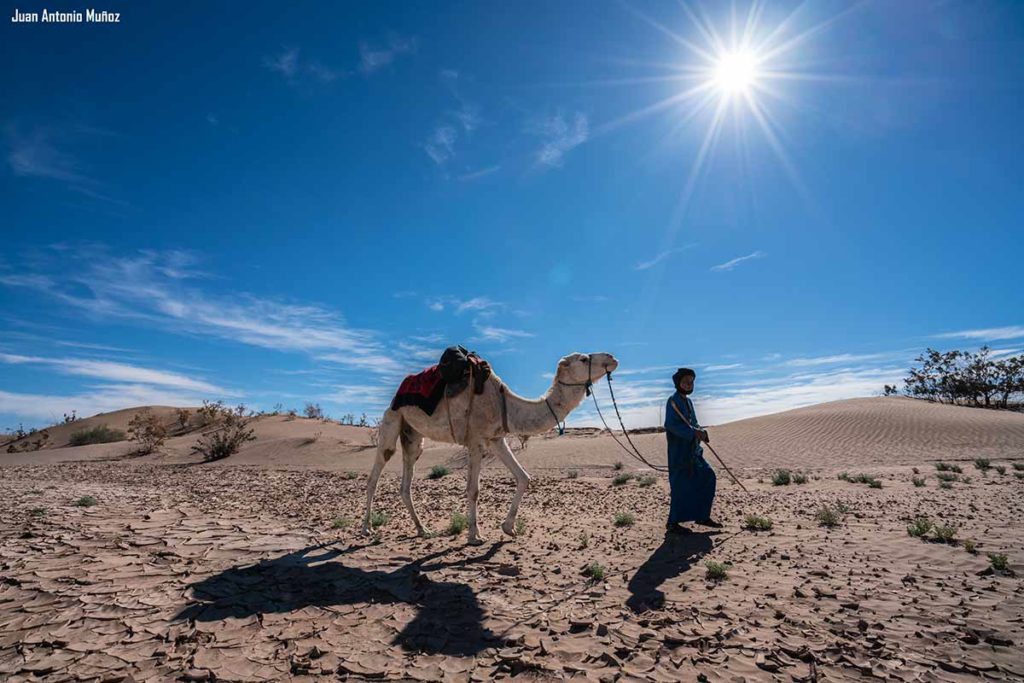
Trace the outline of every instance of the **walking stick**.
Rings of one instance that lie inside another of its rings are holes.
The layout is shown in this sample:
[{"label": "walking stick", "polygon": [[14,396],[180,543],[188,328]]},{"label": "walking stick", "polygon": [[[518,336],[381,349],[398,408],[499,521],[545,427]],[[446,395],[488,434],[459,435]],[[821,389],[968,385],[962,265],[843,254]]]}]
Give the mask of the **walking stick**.
[{"label": "walking stick", "polygon": [[[745,492],[749,494],[750,493],[731,471],[714,449],[709,442],[705,442],[706,445],[735,483]],[[677,415],[692,429],[694,428],[686,417],[679,409],[674,400],[670,401],[670,402]]]}]

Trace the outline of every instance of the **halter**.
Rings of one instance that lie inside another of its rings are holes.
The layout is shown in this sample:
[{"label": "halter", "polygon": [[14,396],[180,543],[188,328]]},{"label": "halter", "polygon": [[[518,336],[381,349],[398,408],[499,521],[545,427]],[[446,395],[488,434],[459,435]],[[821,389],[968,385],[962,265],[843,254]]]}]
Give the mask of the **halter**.
[{"label": "halter", "polygon": [[[563,386],[568,386],[573,387],[584,386],[586,396],[590,397],[592,393],[591,387],[593,386],[592,375],[592,354],[587,354],[587,381],[580,383],[570,383],[557,379],[557,383]],[[565,421],[559,419],[548,399],[545,397],[544,401],[550,412],[555,419],[560,436],[565,434]]]}]

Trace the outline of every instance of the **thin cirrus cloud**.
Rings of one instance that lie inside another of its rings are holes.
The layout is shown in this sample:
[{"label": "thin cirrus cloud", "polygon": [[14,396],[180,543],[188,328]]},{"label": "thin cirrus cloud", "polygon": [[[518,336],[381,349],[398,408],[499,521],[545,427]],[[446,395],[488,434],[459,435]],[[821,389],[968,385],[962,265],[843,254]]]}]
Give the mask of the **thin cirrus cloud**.
[{"label": "thin cirrus cloud", "polygon": [[634,265],[634,270],[645,270],[649,269],[673,255],[687,250],[693,248],[696,244],[687,245],[666,250],[658,254],[650,260],[640,262]]},{"label": "thin cirrus cloud", "polygon": [[572,117],[571,122],[561,111],[557,113],[545,119],[535,126],[535,131],[542,137],[542,145],[536,153],[536,161],[538,165],[550,168],[561,167],[564,163],[565,154],[586,142],[589,137],[589,122],[587,116],[582,112],[576,112]]},{"label": "thin cirrus cloud", "polygon": [[239,293],[213,295],[195,285],[205,274],[192,269],[179,252],[144,252],[132,257],[116,258],[102,249],[83,248],[75,252],[74,262],[45,273],[0,276],[0,284],[33,289],[98,319],[114,318],[125,319],[175,332],[214,337],[285,352],[299,352],[331,362],[379,373],[392,373],[399,367],[372,331],[351,328],[335,313],[317,306],[282,302]]},{"label": "thin cirrus cloud", "polygon": [[170,388],[226,396],[233,393],[200,379],[191,378],[181,374],[110,361],[73,358],[51,358],[0,353],[0,362],[16,365],[38,365],[52,367],[61,373],[94,378],[115,382],[152,385]]},{"label": "thin cirrus cloud", "polygon": [[934,335],[934,338],[947,339],[964,339],[988,341],[1008,340],[1024,338],[1024,326],[1018,325],[1014,326],[965,330]]},{"label": "thin cirrus cloud", "polygon": [[302,78],[308,78],[325,83],[328,83],[348,75],[347,72],[330,67],[315,59],[302,58],[301,49],[292,47],[284,49],[276,55],[264,58],[264,66],[270,70],[281,75],[285,80],[291,83],[296,83]]},{"label": "thin cirrus cloud", "polygon": [[418,44],[414,38],[403,38],[399,36],[391,36],[386,45],[376,46],[366,41],[361,42],[359,46],[360,58],[359,70],[365,75],[371,74],[395,62],[401,55],[415,53]]},{"label": "thin cirrus cloud", "polygon": [[501,343],[516,339],[530,338],[536,335],[526,331],[487,325],[475,325],[477,336],[475,341],[491,341]]},{"label": "thin cirrus cloud", "polygon": [[25,131],[10,124],[5,132],[8,150],[7,159],[10,170],[18,177],[43,179],[61,183],[70,190],[89,197],[119,204],[125,203],[107,195],[102,184],[88,174],[82,162],[70,153],[58,148],[58,138],[67,143],[67,138],[99,135],[108,136],[112,133],[78,125],[60,135],[56,131],[41,128]]},{"label": "thin cirrus cloud", "polygon": [[742,263],[756,259],[763,258],[768,255],[761,251],[756,251],[747,255],[735,258],[731,260],[711,267],[710,270],[715,272],[728,271],[732,270]]}]

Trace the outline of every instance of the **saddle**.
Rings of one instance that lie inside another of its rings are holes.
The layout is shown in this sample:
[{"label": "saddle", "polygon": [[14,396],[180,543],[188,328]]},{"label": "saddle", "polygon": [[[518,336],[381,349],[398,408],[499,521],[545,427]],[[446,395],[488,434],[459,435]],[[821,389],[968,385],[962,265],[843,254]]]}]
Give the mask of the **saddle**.
[{"label": "saddle", "polygon": [[449,398],[456,396],[467,388],[470,377],[472,377],[474,394],[478,395],[482,393],[486,381],[490,376],[492,371],[489,363],[475,353],[459,345],[447,348],[442,355],[437,367],[445,384],[445,395]]},{"label": "saddle", "polygon": [[467,350],[461,346],[453,346],[445,350],[438,364],[431,367],[417,374],[407,376],[402,382],[391,403],[392,410],[409,405],[417,406],[431,416],[443,397],[451,398],[463,392],[468,386],[470,377],[472,377],[474,394],[482,394],[485,382],[491,375],[490,365],[475,353]]}]

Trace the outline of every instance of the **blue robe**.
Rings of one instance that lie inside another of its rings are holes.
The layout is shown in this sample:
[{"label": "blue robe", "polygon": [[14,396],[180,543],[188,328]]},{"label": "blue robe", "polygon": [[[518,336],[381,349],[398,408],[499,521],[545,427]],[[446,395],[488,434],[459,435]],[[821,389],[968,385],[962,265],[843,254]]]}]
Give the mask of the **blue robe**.
[{"label": "blue robe", "polygon": [[[668,401],[665,412],[665,427],[667,439],[669,475],[671,494],[669,522],[703,521],[710,518],[716,487],[716,474],[703,457],[703,449],[695,431],[700,427],[691,401],[677,391]],[[689,426],[673,408],[673,402],[689,421]]]}]

